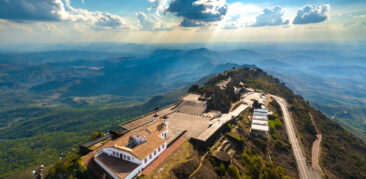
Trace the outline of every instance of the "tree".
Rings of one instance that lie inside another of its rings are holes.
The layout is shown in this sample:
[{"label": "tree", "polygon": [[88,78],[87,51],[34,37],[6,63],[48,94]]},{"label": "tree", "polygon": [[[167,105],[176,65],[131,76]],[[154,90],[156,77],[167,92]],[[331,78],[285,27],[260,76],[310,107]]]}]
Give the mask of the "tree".
[{"label": "tree", "polygon": [[102,132],[93,132],[92,139],[97,139],[105,135],[104,134],[103,132]]},{"label": "tree", "polygon": [[253,107],[254,109],[259,108],[261,108],[261,106],[257,100],[253,100]]},{"label": "tree", "polygon": [[229,164],[228,171],[229,175],[233,178],[238,179],[242,178],[240,177],[240,173],[237,167],[236,166],[231,164],[230,166]]},{"label": "tree", "polygon": [[200,90],[199,86],[197,85],[193,85],[189,88],[189,92],[199,92]]}]

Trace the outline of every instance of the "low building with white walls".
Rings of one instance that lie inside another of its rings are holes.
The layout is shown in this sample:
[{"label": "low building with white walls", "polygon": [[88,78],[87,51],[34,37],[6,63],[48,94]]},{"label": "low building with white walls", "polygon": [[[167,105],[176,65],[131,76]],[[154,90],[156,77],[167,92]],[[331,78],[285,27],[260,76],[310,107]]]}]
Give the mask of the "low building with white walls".
[{"label": "low building with white walls", "polygon": [[258,137],[267,138],[267,136],[269,131],[268,122],[268,112],[269,112],[266,108],[263,108],[259,109],[254,109],[253,112],[252,122],[250,131],[251,135]]},{"label": "low building with white walls", "polygon": [[115,141],[111,142],[109,146],[105,146],[99,153],[94,156],[94,161],[110,176],[117,179],[122,178],[130,179],[137,175],[146,167],[159,156],[162,152],[166,150],[167,145],[168,129],[168,120],[165,118],[160,119],[156,118],[153,122],[140,128],[130,131],[117,139]]}]

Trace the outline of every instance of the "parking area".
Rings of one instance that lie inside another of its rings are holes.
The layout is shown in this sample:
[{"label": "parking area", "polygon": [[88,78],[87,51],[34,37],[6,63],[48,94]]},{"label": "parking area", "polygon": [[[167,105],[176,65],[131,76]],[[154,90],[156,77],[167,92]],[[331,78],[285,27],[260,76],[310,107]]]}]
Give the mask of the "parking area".
[{"label": "parking area", "polygon": [[170,132],[174,133],[174,130],[187,130],[187,137],[196,137],[198,136],[209,127],[210,123],[210,118],[196,115],[187,114],[185,113],[176,112],[171,114],[168,117],[169,123],[168,127]]}]

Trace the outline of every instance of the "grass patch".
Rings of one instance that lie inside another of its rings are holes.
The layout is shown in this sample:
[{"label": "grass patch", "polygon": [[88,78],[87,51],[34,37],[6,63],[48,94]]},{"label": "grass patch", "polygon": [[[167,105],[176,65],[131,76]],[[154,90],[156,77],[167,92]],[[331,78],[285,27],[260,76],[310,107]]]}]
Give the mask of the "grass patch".
[{"label": "grass patch", "polygon": [[169,173],[174,167],[178,166],[183,163],[188,161],[192,156],[194,151],[193,150],[193,146],[187,141],[185,141],[161,163],[159,165],[155,170],[148,175],[144,175],[144,176],[140,178],[167,178],[169,177]]}]

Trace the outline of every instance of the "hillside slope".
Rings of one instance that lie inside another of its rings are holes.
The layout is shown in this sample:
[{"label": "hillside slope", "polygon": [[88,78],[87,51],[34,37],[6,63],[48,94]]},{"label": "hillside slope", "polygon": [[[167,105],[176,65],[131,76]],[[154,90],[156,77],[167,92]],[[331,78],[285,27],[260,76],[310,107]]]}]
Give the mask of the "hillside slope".
[{"label": "hillside slope", "polygon": [[[353,134],[347,131],[339,125],[329,119],[319,111],[313,107],[300,96],[295,94],[280,81],[260,69],[245,69],[230,70],[218,75],[207,82],[203,87],[198,90],[204,95],[211,96],[211,108],[217,110],[226,111],[228,107],[238,99],[232,88],[242,82],[247,87],[261,90],[265,93],[269,93],[286,99],[289,106],[289,110],[293,119],[297,130],[296,133],[301,142],[301,147],[305,156],[308,166],[311,166],[311,151],[313,142],[316,138],[316,132],[314,124],[312,123],[310,115],[312,116],[322,135],[320,162],[325,178],[366,178],[366,145],[362,140]],[[274,117],[270,117],[270,138],[266,141],[249,137],[249,130],[250,122],[248,119],[250,115],[250,110],[242,114],[237,126],[228,129],[229,133],[224,134],[233,142],[236,155],[230,160],[234,161],[234,166],[230,165],[223,165],[216,161],[209,158],[204,164],[211,171],[192,178],[208,177],[212,176],[212,170],[216,173],[216,177],[229,175],[233,178],[247,176],[257,178],[270,176],[273,178],[286,178],[286,176],[297,178],[299,174],[290,172],[297,169],[293,156],[289,155],[290,149],[287,135],[283,129],[282,125],[283,121],[279,107],[275,102],[271,102],[268,107],[280,118]],[[230,78],[232,80],[227,84],[227,88],[223,90],[218,89],[217,84],[223,80]],[[175,171],[182,167],[178,165]],[[231,169],[235,171],[233,175]]]}]

